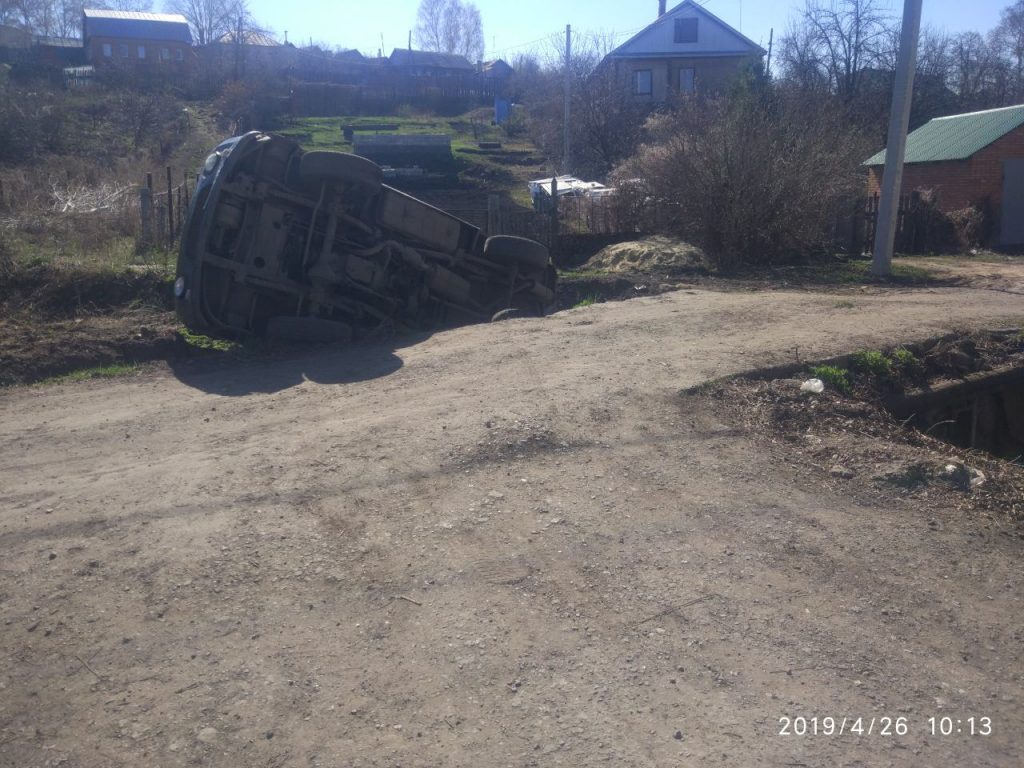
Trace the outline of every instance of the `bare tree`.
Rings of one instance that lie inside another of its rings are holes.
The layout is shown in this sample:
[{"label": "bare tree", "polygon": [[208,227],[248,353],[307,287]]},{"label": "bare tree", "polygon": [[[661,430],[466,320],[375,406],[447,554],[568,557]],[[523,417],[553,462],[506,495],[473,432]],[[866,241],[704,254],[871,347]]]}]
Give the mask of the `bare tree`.
[{"label": "bare tree", "polygon": [[817,32],[808,25],[790,22],[786,33],[781,37],[777,56],[779,73],[783,79],[796,85],[803,91],[826,91],[830,88],[831,82],[821,49]]},{"label": "bare tree", "polygon": [[235,2],[231,0],[167,0],[165,7],[167,11],[183,15],[189,23],[195,42],[199,45],[205,45],[213,42],[232,29]]},{"label": "bare tree", "polygon": [[889,38],[888,32],[894,25],[893,19],[883,11],[878,0],[808,0],[798,22],[791,27],[779,45],[784,69],[796,68],[805,81],[810,81],[812,72],[809,67],[817,68],[817,76],[826,78],[832,90],[845,102],[851,101],[857,96],[864,70],[876,64]]},{"label": "bare tree", "polygon": [[[599,65],[613,45],[611,37],[597,35],[581,36],[576,38],[569,64],[572,97],[570,130],[573,152],[571,172],[587,178],[604,178],[613,167],[634,151],[642,136],[644,120],[649,108],[635,101],[616,75],[613,67]],[[554,36],[538,57],[521,58],[516,64],[515,88],[528,110],[530,132],[534,141],[548,158],[561,158],[563,150],[564,130],[564,36]]]},{"label": "bare tree", "polygon": [[955,36],[952,41],[952,83],[958,94],[961,107],[967,109],[977,109],[996,106],[1001,102],[1005,87],[1005,69],[996,51],[979,32],[964,32]]},{"label": "bare tree", "polygon": [[992,33],[991,42],[997,53],[1006,61],[1011,78],[1010,87],[1010,96],[1015,101],[1019,101],[1024,95],[1024,0],[1018,0],[1002,11],[1000,23]]},{"label": "bare tree", "polygon": [[473,3],[460,0],[421,0],[417,13],[415,32],[416,42],[422,49],[462,55],[473,62],[481,60],[484,50],[484,41],[482,19],[478,7]]},{"label": "bare tree", "polygon": [[141,12],[147,12],[151,10],[153,5],[152,0],[106,0],[97,6],[90,4],[90,7],[108,7],[113,10]]}]

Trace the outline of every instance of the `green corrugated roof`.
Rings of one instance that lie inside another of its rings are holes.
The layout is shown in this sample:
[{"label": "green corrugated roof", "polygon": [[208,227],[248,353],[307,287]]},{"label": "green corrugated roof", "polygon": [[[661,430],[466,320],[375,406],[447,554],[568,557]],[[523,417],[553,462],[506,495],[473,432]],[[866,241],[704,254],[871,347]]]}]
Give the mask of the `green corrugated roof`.
[{"label": "green corrugated roof", "polygon": [[[908,134],[904,164],[966,159],[1012,130],[1024,123],[1024,105],[1008,107],[931,119],[927,124]],[[864,162],[866,166],[884,165],[886,152],[882,150]]]}]

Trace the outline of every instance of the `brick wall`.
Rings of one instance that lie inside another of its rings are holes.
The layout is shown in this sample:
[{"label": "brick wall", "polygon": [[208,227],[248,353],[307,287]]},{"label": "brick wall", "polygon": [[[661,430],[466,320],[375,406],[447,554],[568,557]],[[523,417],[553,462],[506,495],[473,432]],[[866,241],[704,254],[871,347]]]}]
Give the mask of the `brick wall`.
[{"label": "brick wall", "polygon": [[[188,69],[193,66],[195,55],[190,44],[174,41],[162,41],[145,39],[90,36],[86,44],[87,60],[96,66],[113,65],[140,67],[164,67],[174,71]],[[139,58],[139,48],[144,49],[144,58]]]},{"label": "brick wall", "polygon": [[[907,164],[903,167],[902,192],[907,193],[919,189],[931,189],[936,191],[938,208],[943,211],[952,211],[978,204],[987,197],[991,200],[994,210],[999,211],[1002,195],[1002,169],[1004,159],[1024,158],[1024,126],[1020,126],[965,160]],[[867,188],[868,195],[879,194],[883,167],[869,168]]]}]

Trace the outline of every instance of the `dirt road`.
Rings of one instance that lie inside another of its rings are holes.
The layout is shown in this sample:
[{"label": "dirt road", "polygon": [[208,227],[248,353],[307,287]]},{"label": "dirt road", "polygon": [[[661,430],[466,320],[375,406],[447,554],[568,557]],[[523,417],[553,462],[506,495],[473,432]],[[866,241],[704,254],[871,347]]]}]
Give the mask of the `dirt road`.
[{"label": "dirt road", "polygon": [[[754,766],[1019,766],[1024,762],[1021,539],[998,520],[976,520],[899,505],[860,506],[790,461],[782,446],[764,446],[703,413],[684,409],[678,391],[712,377],[781,362],[935,334],[954,325],[994,326],[1024,319],[1024,297],[1002,291],[946,290],[866,293],[853,299],[813,293],[688,291],[567,311],[548,318],[462,328],[397,348],[369,347],[231,367],[186,367],[115,381],[6,390],[0,394],[0,764],[12,766]],[[779,735],[781,717],[817,717],[818,736]],[[951,735],[931,735],[930,718],[950,717]]]}]

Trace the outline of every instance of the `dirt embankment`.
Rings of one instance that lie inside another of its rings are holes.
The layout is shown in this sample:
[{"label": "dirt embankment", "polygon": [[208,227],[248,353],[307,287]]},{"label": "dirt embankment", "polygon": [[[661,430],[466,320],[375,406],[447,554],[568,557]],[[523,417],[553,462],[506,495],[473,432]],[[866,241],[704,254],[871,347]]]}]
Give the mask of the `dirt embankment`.
[{"label": "dirt embankment", "polygon": [[[0,386],[37,381],[81,369],[156,361],[172,362],[208,352],[182,339],[172,310],[171,277],[165,268],[137,268],[107,269],[35,266],[6,273],[0,284]],[[563,274],[558,287],[556,309],[566,309],[584,303],[624,300],[682,290],[748,291],[789,289],[820,290],[851,296],[855,305],[857,298],[908,288],[929,290],[946,286],[975,286],[995,292],[1024,293],[1024,265],[1019,258],[990,256],[979,260],[913,259],[902,261],[912,270],[888,283],[864,283],[862,275],[832,268],[808,267],[771,270],[726,278],[709,272],[702,263],[700,251],[685,242],[663,237],[652,237],[609,246],[598,253],[580,270]]]},{"label": "dirt embankment", "polygon": [[[887,355],[879,350],[863,350],[824,366],[797,366],[790,376],[745,377],[699,386],[687,394],[695,409],[708,409],[762,443],[785,446],[791,460],[819,474],[821,481],[865,503],[880,503],[895,498],[920,510],[955,508],[968,519],[983,518],[1024,537],[1024,398],[1019,383],[987,393],[981,386],[986,378],[1004,380],[1008,372],[1024,382],[1024,336],[1018,328],[952,334],[938,339],[892,347]],[[949,394],[952,410],[939,407],[930,413],[918,405],[923,396],[952,392],[958,383],[975,390],[974,399]],[[815,375],[825,376],[824,392],[805,391]],[[995,421],[986,432],[978,415],[990,412]]]},{"label": "dirt embankment", "polygon": [[165,359],[184,350],[175,333],[176,325],[171,307],[171,286],[165,271],[157,269],[107,270],[34,267],[16,270],[0,282],[0,386],[35,381],[85,368]]}]

